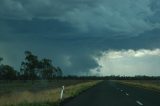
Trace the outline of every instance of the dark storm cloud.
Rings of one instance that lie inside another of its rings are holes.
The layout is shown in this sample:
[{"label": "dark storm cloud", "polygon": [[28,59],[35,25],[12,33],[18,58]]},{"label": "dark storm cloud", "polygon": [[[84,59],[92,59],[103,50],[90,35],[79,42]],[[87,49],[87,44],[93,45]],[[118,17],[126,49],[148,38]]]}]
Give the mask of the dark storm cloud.
[{"label": "dark storm cloud", "polygon": [[[60,33],[68,33],[72,31],[71,28],[74,29],[68,25],[70,24],[66,25],[68,24],[64,22],[63,23],[53,19],[54,20],[45,20],[37,19],[33,19],[31,20],[3,20],[3,24],[4,23],[8,26],[12,28],[13,33],[18,33],[25,34],[23,33],[30,35],[28,34],[43,35],[49,35],[53,36],[56,35],[57,33],[61,34]],[[3,29],[3,25],[5,24],[1,25]],[[62,28],[64,30],[61,32]],[[54,34],[54,35],[50,35],[53,34]]]},{"label": "dark storm cloud", "polygon": [[[17,38],[13,41],[10,41],[2,46],[6,48],[1,48],[1,53],[4,58],[11,64],[13,64],[17,66],[15,67],[19,67],[21,60],[23,60],[24,54],[22,53],[26,50],[30,50],[34,52],[33,53],[38,55],[40,57],[47,57],[52,59],[54,64],[57,66],[59,66],[63,68],[65,74],[79,74],[84,75],[82,74],[87,74],[89,70],[98,66],[97,62],[91,57],[94,56],[100,56],[99,51],[105,51],[109,49],[114,49],[118,50],[125,49],[132,49],[136,50],[141,48],[152,49],[160,47],[160,38],[156,36],[151,36],[147,38],[145,36],[147,35],[139,37],[122,39],[115,39],[98,37],[92,38],[93,37],[87,38],[83,38],[79,37],[78,40],[76,36],[76,38],[65,38],[67,39],[61,38],[56,38],[58,39],[52,38],[39,38],[29,37],[24,39]],[[19,41],[18,42],[18,43],[15,42]]]},{"label": "dark storm cloud", "polygon": [[1,0],[0,7],[0,11],[1,19],[12,19],[31,20],[35,18],[46,19],[44,20],[51,19],[56,19],[62,22],[66,22],[77,28],[81,31],[85,31],[84,32],[92,30],[96,30],[101,31],[106,30],[110,30],[114,32],[121,33],[122,35],[126,35],[131,36],[136,35],[145,31],[154,29],[154,28],[159,26],[159,23],[151,23],[150,19],[156,14],[157,10],[158,9],[152,8],[152,4],[153,0],[135,0],[137,1],[129,0],[121,0],[121,2],[120,2],[116,0],[93,0],[95,1],[87,0],[54,0],[26,0],[28,1],[22,0]]},{"label": "dark storm cloud", "polygon": [[26,50],[32,50],[36,54],[42,57],[48,56],[48,58],[52,58],[54,63],[55,64],[62,67],[65,71],[65,74],[87,74],[89,70],[99,66],[93,58],[93,56],[100,56],[99,51],[105,51],[109,49],[115,49],[119,50],[124,49],[139,49],[143,48],[148,49],[160,48],[160,22],[159,18],[160,8],[160,2],[156,0],[120,0],[122,1],[114,0],[0,0],[0,47],[1,55],[6,58],[6,63],[14,64],[17,68],[23,58],[23,52]]}]

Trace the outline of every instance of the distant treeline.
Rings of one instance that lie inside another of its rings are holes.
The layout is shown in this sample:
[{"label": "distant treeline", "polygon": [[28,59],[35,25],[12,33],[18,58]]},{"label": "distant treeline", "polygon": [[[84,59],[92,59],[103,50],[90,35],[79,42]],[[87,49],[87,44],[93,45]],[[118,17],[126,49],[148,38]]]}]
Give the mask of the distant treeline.
[{"label": "distant treeline", "polygon": [[102,76],[104,77],[100,76],[65,76],[61,77],[57,77],[57,78],[64,79],[73,79],[77,80],[75,79],[80,80],[160,80],[160,76],[131,76],[133,77],[127,76]]},{"label": "distant treeline", "polygon": [[2,64],[1,61],[2,63],[3,58],[0,57],[0,80],[38,80],[42,79],[47,80],[54,79],[56,77],[61,77],[62,75],[62,71],[60,67],[56,67],[52,65],[52,60],[44,58],[44,59],[39,60],[38,58],[39,57],[33,54],[33,53],[29,51],[25,51],[25,59],[21,64],[20,69],[19,71],[15,70],[12,66]]}]

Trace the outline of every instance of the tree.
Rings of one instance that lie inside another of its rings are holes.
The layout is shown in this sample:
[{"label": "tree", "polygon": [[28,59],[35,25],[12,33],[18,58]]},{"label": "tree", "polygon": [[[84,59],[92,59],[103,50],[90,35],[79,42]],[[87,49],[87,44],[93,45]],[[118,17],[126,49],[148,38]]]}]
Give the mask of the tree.
[{"label": "tree", "polygon": [[0,56],[0,65],[3,60],[2,56],[1,58]]},{"label": "tree", "polygon": [[63,73],[60,67],[57,67],[56,72],[56,76],[58,77],[62,77]]},{"label": "tree", "polygon": [[32,81],[36,79],[45,79],[47,80],[52,79],[57,75],[61,76],[62,74],[62,70],[58,67],[59,68],[55,68],[52,64],[52,60],[44,58],[45,59],[39,60],[37,56],[33,55],[32,52],[28,51],[26,51],[25,54],[25,59],[26,60],[22,61],[20,71],[20,75],[18,75],[22,77],[21,78],[29,80],[33,80]]},{"label": "tree", "polygon": [[[8,65],[6,65],[0,64],[0,80],[13,80],[17,79],[17,71],[12,67]],[[4,58],[0,57],[0,63],[4,60],[2,59]]]},{"label": "tree", "polygon": [[0,72],[2,70],[2,66],[1,62],[4,60],[2,59],[4,58],[0,57]]},{"label": "tree", "polygon": [[37,68],[39,63],[38,58],[38,57],[32,54],[33,53],[29,51],[25,51],[25,62],[24,60],[21,64],[21,68],[20,68],[22,76],[23,76],[29,80],[35,80],[37,77]]},{"label": "tree", "polygon": [[17,73],[15,69],[14,71],[14,68],[8,65],[3,65],[1,66],[0,75],[0,79],[3,80],[15,80],[17,76],[16,77]]},{"label": "tree", "polygon": [[41,74],[43,79],[51,79],[55,76],[55,72],[56,72],[55,68],[52,64],[52,61],[49,59],[42,59],[40,63],[42,64],[40,65],[42,70],[41,69]]}]

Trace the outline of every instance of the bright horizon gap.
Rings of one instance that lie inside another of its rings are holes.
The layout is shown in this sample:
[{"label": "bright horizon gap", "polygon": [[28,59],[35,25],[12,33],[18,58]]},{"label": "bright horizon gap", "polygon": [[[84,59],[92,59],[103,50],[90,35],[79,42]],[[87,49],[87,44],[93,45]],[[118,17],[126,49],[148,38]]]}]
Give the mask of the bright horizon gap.
[{"label": "bright horizon gap", "polygon": [[98,64],[99,66],[95,68],[90,70],[90,74],[93,75],[105,76],[110,75],[130,76],[142,75],[151,76],[159,76],[160,74],[160,68],[159,64],[160,60],[160,49],[158,48],[156,49],[143,49],[135,50],[131,49],[125,50],[124,49],[120,50],[109,50],[102,52],[101,51],[101,56],[97,57],[92,56]]}]

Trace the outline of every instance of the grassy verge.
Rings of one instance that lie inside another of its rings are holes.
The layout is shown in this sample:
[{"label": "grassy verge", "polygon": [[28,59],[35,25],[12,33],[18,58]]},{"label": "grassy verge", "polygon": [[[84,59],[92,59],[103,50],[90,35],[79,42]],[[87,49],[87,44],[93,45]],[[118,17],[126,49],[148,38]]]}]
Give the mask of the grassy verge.
[{"label": "grassy verge", "polygon": [[[61,89],[59,86],[58,88],[50,89],[45,89],[41,91],[37,92],[32,92],[27,90],[27,91],[18,92],[14,92],[10,94],[0,96],[0,106],[59,106],[60,102],[59,97],[60,99],[60,93]],[[80,93],[89,88],[95,85],[101,81],[87,81],[89,82],[80,83],[72,85],[66,86],[64,92],[64,99],[70,98],[76,96]]]},{"label": "grassy verge", "polygon": [[160,81],[158,80],[124,80],[120,81],[115,81],[118,82],[122,84],[129,85],[130,86],[137,87],[149,90],[155,91],[160,93]]},{"label": "grassy verge", "polygon": [[67,86],[73,85],[81,83],[88,82],[88,80],[49,80],[51,81],[45,80],[35,80],[33,84],[32,81],[28,80],[29,81],[21,81],[17,80],[11,81],[7,82],[9,81],[1,81],[0,79],[0,96],[8,94],[12,94],[14,92],[20,92],[27,91],[34,92],[38,92],[46,90],[58,88],[62,86],[62,85]]}]

